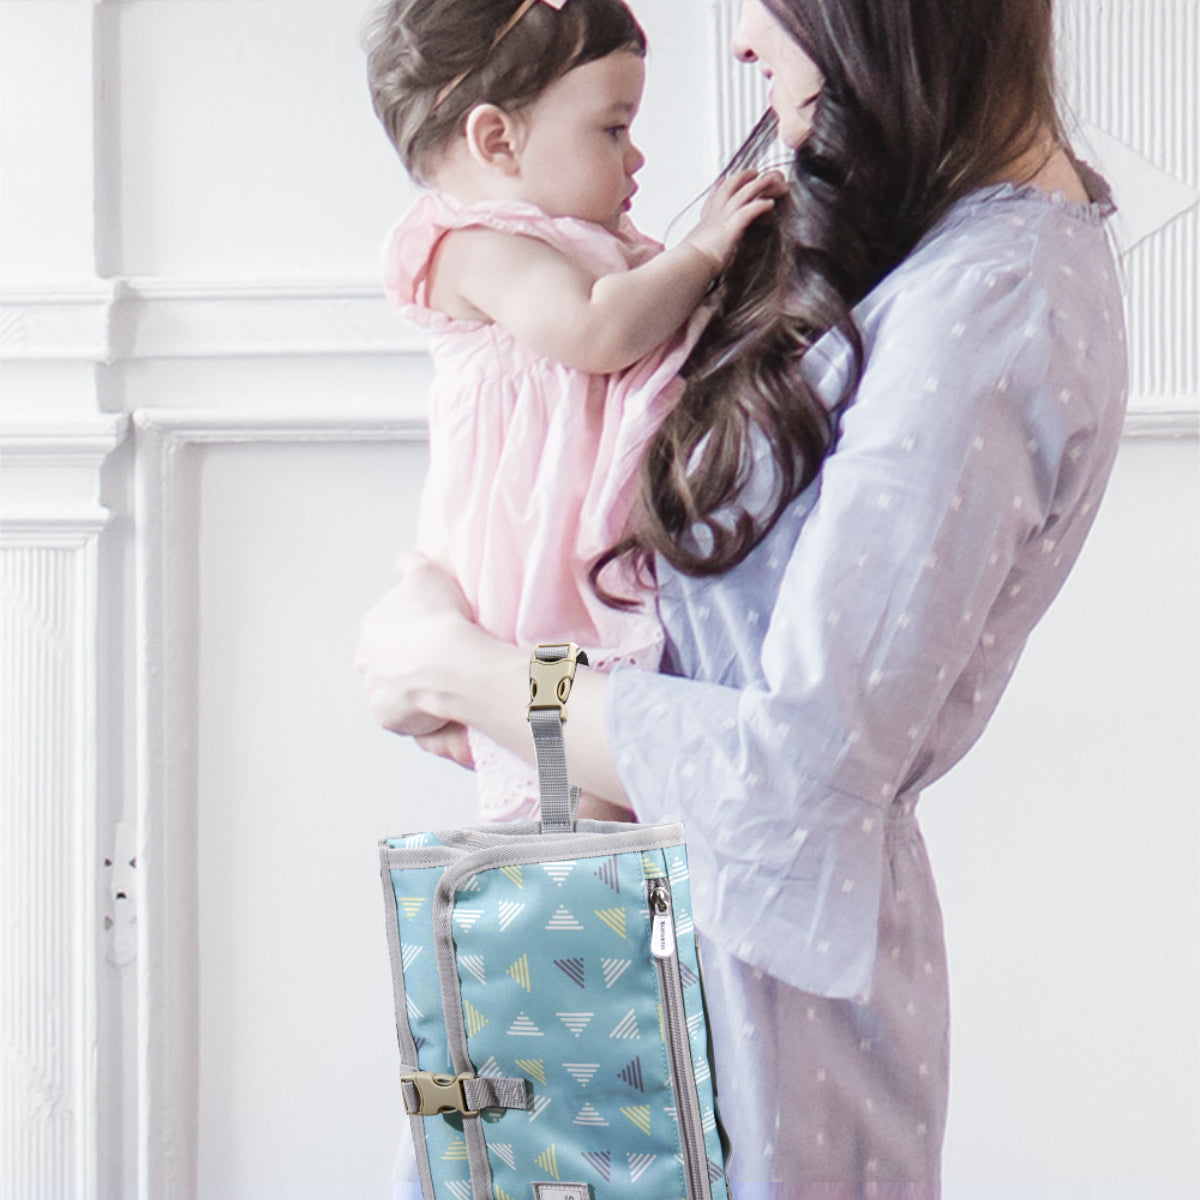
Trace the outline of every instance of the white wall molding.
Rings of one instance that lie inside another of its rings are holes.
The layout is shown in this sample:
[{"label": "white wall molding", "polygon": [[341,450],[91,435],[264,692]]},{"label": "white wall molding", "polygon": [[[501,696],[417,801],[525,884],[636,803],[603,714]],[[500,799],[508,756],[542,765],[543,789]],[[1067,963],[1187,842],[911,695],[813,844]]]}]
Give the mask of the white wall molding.
[{"label": "white wall molding", "polygon": [[6,803],[0,806],[0,909],[7,914],[0,943],[0,1192],[39,1200],[71,1194],[89,1200],[96,1196],[99,1109],[95,1057],[98,1017],[95,983],[98,939],[97,882],[97,615],[98,543],[105,516],[98,512],[59,512],[49,516],[5,514],[0,526],[0,659],[4,661],[0,779]]},{"label": "white wall molding", "polygon": [[98,280],[84,283],[7,286],[0,296],[0,359],[19,361],[75,361],[104,362],[110,358],[109,326],[116,288],[113,284]]},{"label": "white wall molding", "polygon": [[224,281],[141,278],[72,285],[47,284],[8,288],[0,299],[0,359],[40,362],[84,361],[110,363],[128,360],[402,354],[423,352],[426,341],[392,312],[378,283],[370,280],[268,280]]},{"label": "white wall molding", "polygon": [[145,410],[136,413],[135,530],[138,683],[137,720],[138,859],[142,880],[138,936],[140,1077],[139,1086],[138,1175],[141,1200],[194,1195],[196,1186],[199,1053],[197,898],[197,769],[199,594],[198,472],[206,449],[251,444],[294,445],[345,444],[423,441],[424,421],[385,419],[374,413],[230,413],[218,410]]}]

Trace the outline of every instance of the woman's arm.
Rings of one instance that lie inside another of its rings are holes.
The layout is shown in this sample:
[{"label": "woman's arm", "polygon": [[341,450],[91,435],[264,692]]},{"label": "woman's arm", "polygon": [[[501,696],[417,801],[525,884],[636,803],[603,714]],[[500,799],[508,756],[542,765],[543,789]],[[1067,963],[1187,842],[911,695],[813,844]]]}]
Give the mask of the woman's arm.
[{"label": "woman's arm", "polygon": [[778,175],[746,172],[720,182],[709,197],[700,222],[682,242],[633,270],[595,278],[543,241],[489,229],[473,228],[453,232],[444,239],[435,263],[436,278],[430,285],[441,295],[454,297],[471,315],[500,324],[519,341],[540,353],[586,373],[603,374],[629,366],[669,338],[698,306],[713,279],[720,273],[742,233],[754,219],[769,210],[782,183]]},{"label": "woman's arm", "polygon": [[[519,649],[491,637],[471,621],[463,595],[451,577],[421,554],[410,554],[399,561],[397,584],[363,617],[357,666],[364,679],[368,703],[378,722],[394,732],[415,735],[431,749],[462,762],[461,745],[448,726],[471,726],[527,760],[532,757],[533,742],[525,712],[528,704],[529,649]],[[599,799],[626,809],[630,806],[608,747],[605,713],[606,675],[583,668],[577,672],[568,707],[569,717],[565,741],[572,782]]]}]

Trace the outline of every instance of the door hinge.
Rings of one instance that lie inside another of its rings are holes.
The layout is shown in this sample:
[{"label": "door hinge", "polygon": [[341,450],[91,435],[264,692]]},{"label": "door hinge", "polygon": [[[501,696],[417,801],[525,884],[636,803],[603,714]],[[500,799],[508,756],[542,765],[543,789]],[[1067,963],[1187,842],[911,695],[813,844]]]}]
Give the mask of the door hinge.
[{"label": "door hinge", "polygon": [[118,966],[133,961],[136,956],[137,933],[138,885],[135,827],[126,823],[118,823],[113,827],[110,851],[103,862],[104,925],[108,959]]}]

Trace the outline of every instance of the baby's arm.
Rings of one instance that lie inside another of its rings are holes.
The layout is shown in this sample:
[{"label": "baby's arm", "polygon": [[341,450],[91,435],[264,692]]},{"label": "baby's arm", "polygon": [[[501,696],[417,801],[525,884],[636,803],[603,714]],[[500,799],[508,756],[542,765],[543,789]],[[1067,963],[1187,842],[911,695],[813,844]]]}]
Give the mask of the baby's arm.
[{"label": "baby's arm", "polygon": [[595,278],[556,250],[537,239],[484,229],[467,229],[448,235],[434,264],[433,297],[457,301],[455,315],[494,321],[532,349],[576,369],[597,374],[618,370],[638,360],[672,335],[700,303],[712,280],[720,273],[747,225],[770,208],[782,182],[779,175],[745,172],[721,182],[710,195],[699,223],[678,245],[630,271]]}]

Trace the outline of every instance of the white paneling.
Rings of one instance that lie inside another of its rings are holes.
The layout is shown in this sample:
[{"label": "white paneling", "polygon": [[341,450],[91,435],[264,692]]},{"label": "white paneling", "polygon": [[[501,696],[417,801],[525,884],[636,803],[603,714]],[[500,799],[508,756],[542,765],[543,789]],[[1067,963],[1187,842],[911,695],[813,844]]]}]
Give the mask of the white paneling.
[{"label": "white paneling", "polygon": [[952,987],[951,1107],[946,1149],[946,1200],[1185,1200],[1200,1186],[1200,866],[1200,761],[1196,752],[1200,712],[1200,498],[1195,441],[1139,440],[1125,442],[1090,540],[1057,602],[1034,634],[1007,693],[978,747],[921,801],[922,820],[945,913]]},{"label": "white paneling", "polygon": [[1058,6],[1063,81],[1073,113],[1084,125],[1086,153],[1089,130],[1099,166],[1109,175],[1121,213],[1118,228],[1126,239],[1127,305],[1129,328],[1131,408],[1137,411],[1200,411],[1200,360],[1196,332],[1200,327],[1200,148],[1200,3],[1196,0],[1157,0],[1120,4],[1091,0],[1069,0]]},{"label": "white paneling", "polygon": [[359,615],[388,585],[391,561],[411,541],[414,501],[424,455],[422,426],[352,414],[315,419],[198,412],[140,413],[138,525],[142,712],[141,783],[143,890],[143,1122],[140,1172],[154,1196],[194,1188],[246,1199],[276,1190],[302,1196],[384,1195],[396,1129],[395,1049],[374,855],[376,839],[439,819],[462,822],[470,815],[470,778],[373,727],[351,665]]},{"label": "white paneling", "polygon": [[207,0],[174,0],[170,3],[133,2],[118,6],[119,92],[121,242],[124,274],[192,278],[373,278],[384,233],[413,191],[371,111],[358,32],[369,5],[358,0],[232,0],[215,6]]},{"label": "white paneling", "polygon": [[44,521],[29,515],[0,526],[0,698],[0,781],[5,802],[0,805],[0,994],[0,1193],[29,1200],[95,1196],[97,1102],[94,1060],[97,1011],[94,977],[97,938],[96,777],[95,771],[96,545],[103,517],[60,513]]},{"label": "white paneling", "polygon": [[755,66],[736,62],[729,50],[737,22],[740,5],[732,0],[712,0],[711,17],[713,32],[712,44],[715,63],[713,74],[718,165],[727,163],[768,106],[766,81]]},{"label": "white paneling", "polygon": [[20,280],[85,280],[93,274],[94,202],[92,5],[75,0],[6,0],[0,7],[0,156],[4,162],[3,202],[0,206],[0,270],[8,284]]}]

